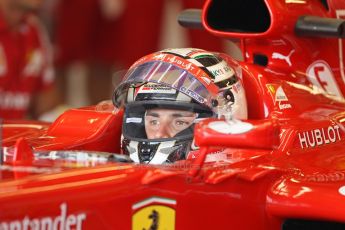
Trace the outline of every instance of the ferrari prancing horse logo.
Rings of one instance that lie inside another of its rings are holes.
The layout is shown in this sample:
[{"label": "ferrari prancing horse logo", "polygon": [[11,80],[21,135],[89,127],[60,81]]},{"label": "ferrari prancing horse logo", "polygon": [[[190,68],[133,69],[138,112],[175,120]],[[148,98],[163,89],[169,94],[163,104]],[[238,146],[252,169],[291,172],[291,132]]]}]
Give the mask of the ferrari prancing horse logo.
[{"label": "ferrari prancing horse logo", "polygon": [[[176,202],[177,201],[163,198],[153,197],[152,198],[142,201],[132,206],[132,210],[136,210],[132,217],[132,230],[175,230],[175,210],[169,205],[176,205]],[[168,206],[161,204],[166,204],[170,206]],[[156,204],[150,205],[152,203]]]}]

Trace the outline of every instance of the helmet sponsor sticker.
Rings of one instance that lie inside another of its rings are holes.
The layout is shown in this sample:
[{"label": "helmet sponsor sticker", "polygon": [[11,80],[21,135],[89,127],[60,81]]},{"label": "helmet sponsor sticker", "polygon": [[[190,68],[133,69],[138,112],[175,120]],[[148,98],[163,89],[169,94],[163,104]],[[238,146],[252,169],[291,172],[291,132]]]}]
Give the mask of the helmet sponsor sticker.
[{"label": "helmet sponsor sticker", "polygon": [[212,74],[215,78],[215,83],[229,78],[233,76],[235,73],[235,72],[223,59],[223,61],[215,65],[207,67],[207,68]]},{"label": "helmet sponsor sticker", "polygon": [[126,123],[142,123],[142,118],[138,117],[131,117],[126,119]]},{"label": "helmet sponsor sticker", "polygon": [[55,230],[66,229],[74,229],[81,230],[85,221],[87,216],[86,213],[82,212],[74,214],[68,214],[68,207],[66,203],[62,203],[60,206],[60,211],[59,215],[55,216],[31,217],[28,215],[20,219],[10,221],[6,221],[0,222],[0,229],[17,229],[15,230],[34,229],[40,230],[47,229]]},{"label": "helmet sponsor sticker", "polygon": [[159,84],[152,83],[150,84],[145,84],[144,86],[140,87],[138,92],[136,93],[154,93],[171,94],[175,94],[176,92],[176,90],[168,86],[166,86]]},{"label": "helmet sponsor sticker", "polygon": [[200,103],[203,104],[207,102],[207,99],[204,98],[195,92],[186,88],[187,87],[182,86],[180,89],[181,92],[186,94],[187,95],[191,97]]},{"label": "helmet sponsor sticker", "polygon": [[132,230],[154,229],[157,230],[175,230],[175,224],[176,214],[174,206],[176,206],[176,201],[171,199],[164,198],[158,197],[151,197],[151,198],[141,201],[133,205],[131,209],[135,212],[132,217]]}]

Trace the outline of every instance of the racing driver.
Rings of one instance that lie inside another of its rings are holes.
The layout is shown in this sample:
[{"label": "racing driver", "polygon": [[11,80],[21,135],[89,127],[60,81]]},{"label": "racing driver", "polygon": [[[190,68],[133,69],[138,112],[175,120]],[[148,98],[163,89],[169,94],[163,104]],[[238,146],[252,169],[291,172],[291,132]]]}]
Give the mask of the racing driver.
[{"label": "racing driver", "polygon": [[244,89],[233,68],[218,54],[199,49],[182,48],[180,49],[168,49],[148,55],[140,59],[130,67],[121,83],[116,89],[113,96],[113,102],[118,107],[124,107],[125,113],[123,123],[122,141],[121,146],[124,153],[129,155],[134,162],[156,164],[168,163],[188,158],[188,153],[196,149],[193,143],[194,126],[198,121],[210,117],[220,117],[242,119],[247,119],[247,106]]}]

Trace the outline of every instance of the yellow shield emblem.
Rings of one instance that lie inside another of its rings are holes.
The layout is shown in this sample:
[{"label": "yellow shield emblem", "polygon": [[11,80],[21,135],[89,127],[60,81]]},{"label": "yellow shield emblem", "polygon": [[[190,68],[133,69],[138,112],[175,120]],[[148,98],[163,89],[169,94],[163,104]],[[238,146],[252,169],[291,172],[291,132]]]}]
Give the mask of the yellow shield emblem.
[{"label": "yellow shield emblem", "polygon": [[132,218],[132,230],[174,230],[175,228],[175,210],[172,208],[166,206],[160,205],[153,205],[142,208],[133,214]]}]

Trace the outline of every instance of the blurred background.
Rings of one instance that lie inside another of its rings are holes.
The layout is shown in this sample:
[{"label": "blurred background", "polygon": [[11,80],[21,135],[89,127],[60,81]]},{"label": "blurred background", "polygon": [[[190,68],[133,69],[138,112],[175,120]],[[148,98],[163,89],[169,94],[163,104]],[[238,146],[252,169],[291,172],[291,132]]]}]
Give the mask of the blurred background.
[{"label": "blurred background", "polygon": [[[191,30],[183,28],[177,23],[177,18],[182,9],[193,8],[202,8],[204,1],[200,0],[12,0],[0,0],[0,3],[13,1],[40,4],[35,11],[48,35],[52,53],[52,65],[55,72],[55,79],[54,84],[58,93],[53,96],[45,96],[49,99],[56,98],[54,109],[42,110],[34,115],[28,114],[25,118],[41,119],[51,121],[66,109],[73,107],[79,107],[96,104],[104,100],[109,100],[114,89],[121,80],[121,75],[117,74],[123,70],[127,69],[139,58],[156,51],[167,48],[193,47],[213,51],[229,53],[241,61],[242,56],[236,44],[213,36],[203,30]],[[37,103],[48,103],[41,100]]]}]

